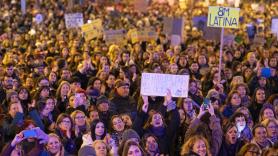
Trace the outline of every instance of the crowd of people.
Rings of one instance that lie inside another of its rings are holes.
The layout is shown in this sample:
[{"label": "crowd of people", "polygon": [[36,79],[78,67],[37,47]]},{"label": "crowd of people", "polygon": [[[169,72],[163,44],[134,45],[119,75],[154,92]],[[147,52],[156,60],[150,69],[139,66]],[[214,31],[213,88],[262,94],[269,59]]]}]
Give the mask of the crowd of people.
[{"label": "crowd of people", "polygon": [[[270,156],[277,155],[278,131],[278,43],[276,34],[271,34],[271,19],[278,15],[278,2],[258,3],[257,8],[246,2],[240,4],[241,23],[239,29],[226,29],[225,31],[235,36],[235,40],[223,48],[223,65],[219,76],[219,41],[203,39],[203,32],[194,26],[192,19],[196,16],[207,15],[208,6],[202,1],[193,2],[185,8],[180,8],[178,3],[171,6],[166,3],[150,2],[147,12],[139,12],[131,3],[123,2],[94,3],[88,0],[77,1],[70,6],[67,0],[27,0],[26,14],[22,14],[19,0],[0,0],[0,77],[1,81],[0,94],[0,156],[76,156],[188,156],[246,156],[257,155]],[[80,28],[66,29],[64,15],[71,12],[82,12],[85,23],[89,20],[101,19],[105,30],[123,29],[127,32],[132,29],[141,30],[149,26],[158,33],[157,39],[152,41],[140,41],[133,43],[129,37],[124,44],[108,44],[103,37],[85,40]],[[160,73],[190,76],[188,91],[188,98],[173,98],[169,90],[165,97],[140,95],[140,81],[142,72],[149,73]],[[170,41],[171,37],[163,31],[163,17],[183,17],[185,25],[181,44],[173,46]],[[256,36],[264,39],[258,41],[248,35],[245,27],[250,23],[254,24]],[[40,13],[44,18],[39,23],[34,17]],[[209,99],[209,104],[204,106],[204,99]]]}]

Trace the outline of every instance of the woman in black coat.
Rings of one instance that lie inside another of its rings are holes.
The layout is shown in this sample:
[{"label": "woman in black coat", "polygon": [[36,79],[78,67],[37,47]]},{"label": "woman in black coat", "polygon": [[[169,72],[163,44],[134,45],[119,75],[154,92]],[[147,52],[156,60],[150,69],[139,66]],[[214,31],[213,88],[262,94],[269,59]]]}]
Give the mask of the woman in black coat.
[{"label": "woman in black coat", "polygon": [[143,128],[144,118],[145,120],[147,116],[148,104],[148,97],[146,96],[143,97],[144,104],[142,107],[142,111],[137,117],[135,121],[133,126],[134,130],[136,130],[138,134],[142,135],[146,133],[150,133],[155,135],[154,136],[158,138],[158,143],[159,149],[161,154],[167,154],[174,153],[174,147],[171,146],[174,145],[175,139],[175,133],[179,127],[180,121],[179,113],[175,103],[172,99],[172,98],[169,92],[168,94],[165,98],[165,102],[163,104],[157,112],[155,112],[149,116],[147,121]]},{"label": "woman in black coat", "polygon": [[240,149],[244,144],[244,142],[238,138],[238,131],[236,125],[233,123],[227,123],[224,127],[223,129],[224,133],[223,142],[222,140],[222,145],[218,154],[220,156],[235,156],[237,152],[238,153]]}]

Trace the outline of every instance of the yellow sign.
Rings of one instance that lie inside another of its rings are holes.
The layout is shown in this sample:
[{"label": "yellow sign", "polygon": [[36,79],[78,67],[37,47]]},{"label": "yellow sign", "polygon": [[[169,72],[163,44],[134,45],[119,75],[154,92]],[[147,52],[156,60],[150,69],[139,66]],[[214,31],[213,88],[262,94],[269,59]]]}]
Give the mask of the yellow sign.
[{"label": "yellow sign", "polygon": [[134,43],[142,41],[149,41],[149,42],[157,39],[158,35],[156,31],[155,33],[155,31],[150,29],[151,28],[146,28],[143,30],[139,31],[135,29],[129,31],[128,36],[129,34],[132,43]]},{"label": "yellow sign", "polygon": [[216,6],[210,6],[209,8],[208,15],[207,26],[210,27],[216,27],[233,28],[239,28],[239,13],[240,9],[239,8],[235,8]]},{"label": "yellow sign", "polygon": [[84,34],[86,40],[90,40],[94,38],[99,38],[101,37],[103,32],[102,21],[99,19],[92,21],[91,23],[85,24],[81,27],[81,29]]}]

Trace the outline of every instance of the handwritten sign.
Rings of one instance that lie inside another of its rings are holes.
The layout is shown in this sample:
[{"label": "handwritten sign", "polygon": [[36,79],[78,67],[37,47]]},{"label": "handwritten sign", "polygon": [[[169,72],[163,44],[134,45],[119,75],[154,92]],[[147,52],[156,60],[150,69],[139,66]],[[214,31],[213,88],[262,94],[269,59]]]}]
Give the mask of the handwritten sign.
[{"label": "handwritten sign", "polygon": [[107,44],[119,43],[120,44],[125,42],[125,30],[121,29],[122,30],[108,30],[104,32],[104,38]]},{"label": "handwritten sign", "polygon": [[98,38],[102,36],[103,29],[102,25],[102,21],[99,19],[95,20],[90,22],[92,23],[84,24],[81,28],[81,29],[84,34],[84,36],[86,40],[90,40],[94,38]]},{"label": "handwritten sign", "polygon": [[238,8],[223,7],[215,6],[210,6],[209,8],[207,24],[208,27],[216,27],[233,28],[239,28],[239,13],[240,9]]},{"label": "handwritten sign", "polygon": [[156,96],[165,96],[168,88],[169,89],[170,89],[173,97],[187,97],[188,95],[189,75],[178,75],[164,74],[148,73],[144,73],[142,74],[141,85],[141,94],[143,95]]},{"label": "handwritten sign", "polygon": [[72,13],[68,14],[65,14],[65,21],[66,27],[67,29],[80,27],[84,24],[83,19],[83,14],[81,13]]}]

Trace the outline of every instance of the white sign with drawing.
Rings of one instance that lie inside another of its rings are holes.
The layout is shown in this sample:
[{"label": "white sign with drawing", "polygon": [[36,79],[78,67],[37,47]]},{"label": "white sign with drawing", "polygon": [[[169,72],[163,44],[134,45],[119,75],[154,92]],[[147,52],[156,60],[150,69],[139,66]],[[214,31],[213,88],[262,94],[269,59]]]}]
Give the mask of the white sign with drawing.
[{"label": "white sign with drawing", "polygon": [[176,75],[166,74],[148,73],[142,73],[141,86],[141,95],[156,96],[165,96],[168,88],[169,89],[170,89],[173,97],[187,97],[188,95],[189,75]]},{"label": "white sign with drawing", "polygon": [[66,27],[67,29],[72,28],[76,28],[82,26],[84,24],[83,19],[83,14],[81,13],[68,13],[70,14],[65,14],[65,21]]}]

